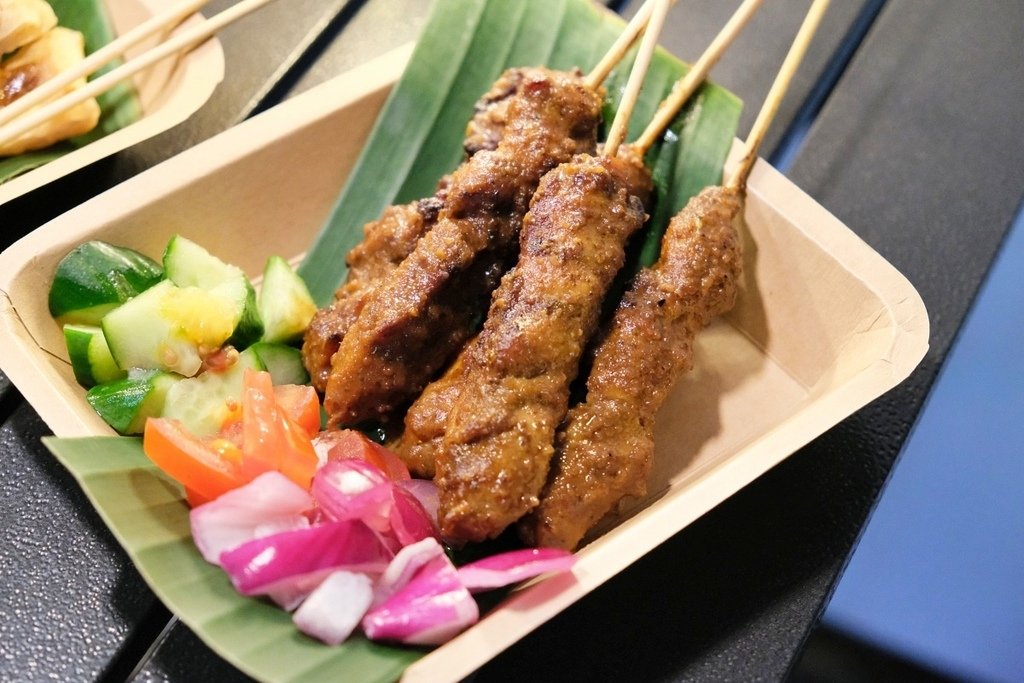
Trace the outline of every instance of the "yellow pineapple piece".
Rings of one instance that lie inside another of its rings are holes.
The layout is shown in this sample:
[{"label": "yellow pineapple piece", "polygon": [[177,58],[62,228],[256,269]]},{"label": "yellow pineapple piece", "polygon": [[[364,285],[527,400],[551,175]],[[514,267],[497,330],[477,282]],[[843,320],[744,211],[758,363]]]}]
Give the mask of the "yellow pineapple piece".
[{"label": "yellow pineapple piece", "polygon": [[231,335],[237,322],[237,315],[230,303],[210,292],[193,286],[170,289],[163,301],[161,312],[168,320],[175,321],[186,338],[203,348],[210,350],[220,347]]}]

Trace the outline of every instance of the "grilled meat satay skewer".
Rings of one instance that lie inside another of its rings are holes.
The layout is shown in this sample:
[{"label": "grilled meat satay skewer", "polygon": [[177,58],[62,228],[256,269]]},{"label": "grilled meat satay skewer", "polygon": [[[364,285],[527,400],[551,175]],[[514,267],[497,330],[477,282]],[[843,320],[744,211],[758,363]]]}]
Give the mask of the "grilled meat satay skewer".
[{"label": "grilled meat satay skewer", "polygon": [[654,450],[653,433],[655,415],[677,379],[691,368],[694,335],[716,316],[730,310],[736,297],[742,254],[734,222],[744,208],[746,181],[762,138],[827,6],[829,0],[814,0],[747,140],[741,162],[728,185],[708,188],[692,199],[670,223],[663,240],[660,258],[653,267],[642,270],[621,302],[594,353],[585,402],[571,410],[558,435],[558,451],[550,479],[536,510],[520,524],[520,534],[532,545],[574,548],[592,526],[616,507],[625,496],[643,496]]},{"label": "grilled meat satay skewer", "polygon": [[[533,198],[519,235],[520,253],[517,264],[505,274],[493,297],[482,332],[459,354],[458,394],[447,416],[443,440],[436,461],[439,496],[439,523],[443,535],[454,541],[478,541],[495,536],[533,507],[545,482],[556,428],[568,408],[569,385],[576,376],[579,358],[596,327],[603,297],[625,259],[625,242],[646,220],[643,204],[625,185],[639,173],[651,184],[641,156],[617,155],[620,137],[607,144],[601,157],[581,153],[545,174]],[[621,130],[637,96],[671,2],[657,0],[612,128]]]},{"label": "grilled meat satay skewer", "polygon": [[[441,378],[429,384],[406,413],[403,434],[392,446],[413,472],[419,476],[431,478],[435,475],[435,460],[442,446],[448,413],[454,400],[458,395],[462,382],[461,373],[463,365],[458,359]],[[634,144],[625,152],[640,160],[705,78],[709,70],[718,60],[753,15],[763,0],[746,0],[738,9],[686,75],[676,83],[671,94],[659,107],[652,121]],[[634,175],[627,183],[630,193],[639,196],[647,204],[647,193],[651,192],[649,172],[641,165],[621,165],[620,168],[634,168]],[[627,129],[619,116],[620,124],[610,132],[606,148],[619,145]]]},{"label": "grilled meat satay skewer", "polygon": [[[465,347],[441,377],[429,383],[409,408],[404,417],[404,429],[398,440],[390,444],[414,475],[425,478],[433,478],[435,474],[435,460],[442,446],[449,412],[462,387],[463,358],[466,354]],[[614,166],[615,173],[622,177],[623,184],[630,195],[638,198],[644,208],[648,205],[653,186],[650,170],[642,163],[642,157],[632,145],[626,145],[618,150],[619,161]]]},{"label": "grilled meat satay skewer", "polygon": [[[392,445],[413,473],[422,477],[433,478],[435,474],[435,460],[442,444],[449,412],[463,385],[463,351],[440,378],[428,384],[406,413],[404,430],[400,439]],[[586,78],[589,82],[600,83],[622,57],[648,22],[654,9],[654,2],[647,2],[640,10],[605,56]],[[643,154],[636,155],[631,149],[625,151],[623,162],[617,165],[617,173],[627,174],[626,185],[630,194],[639,197],[645,206],[653,189],[650,173],[642,163]],[[624,123],[631,113],[631,105],[627,105],[630,110],[624,114],[621,108],[612,124],[618,123],[616,139],[610,138],[605,147],[612,143],[612,154],[621,142],[625,129]],[[640,79],[636,79],[633,94],[624,93],[623,103],[635,100]]]},{"label": "grilled meat satay skewer", "polygon": [[[345,283],[336,291],[334,301],[317,312],[308,328],[303,341],[303,360],[314,387],[321,393],[325,392],[333,355],[337,352],[342,339],[355,320],[373,289],[411,253],[420,237],[434,225],[446,196],[446,188],[451,176],[444,176],[434,196],[407,204],[388,207],[380,218],[364,226],[364,239],[347,254],[346,261],[349,268]],[[522,87],[526,69],[512,68],[504,72],[474,106],[474,115],[467,127],[463,148],[467,159],[479,151],[496,149],[507,125],[509,105]],[[648,1],[639,10],[601,60],[586,77],[587,85],[597,88],[635,41],[649,20],[653,3]]]},{"label": "grilled meat satay skewer", "polygon": [[584,87],[581,74],[561,73],[539,68],[530,70],[521,98],[509,104],[510,122],[496,150],[479,152],[452,174],[446,201],[435,226],[421,238],[407,258],[374,289],[334,355],[324,402],[332,425],[351,424],[385,415],[419,391],[469,336],[472,319],[486,306],[494,271],[503,271],[505,263],[513,257],[514,243],[530,200],[543,173],[579,153],[595,149],[602,93]]},{"label": "grilled meat satay skewer", "polygon": [[654,416],[677,378],[692,367],[692,342],[694,334],[715,316],[732,307],[736,293],[736,280],[740,266],[740,247],[731,223],[741,207],[735,192],[705,191],[690,201],[684,211],[671,221],[664,237],[661,257],[653,268],[640,270],[621,302],[606,333],[597,345],[587,384],[587,401],[571,409],[557,436],[557,451],[548,483],[540,497],[540,504],[520,525],[520,534],[529,545],[575,548],[585,533],[626,496],[642,496],[652,457]]},{"label": "grilled meat satay skewer", "polygon": [[[345,283],[336,290],[333,302],[315,314],[304,336],[302,352],[304,364],[316,389],[321,392],[325,391],[333,357],[346,333],[358,315],[372,290],[411,253],[422,235],[432,228],[444,203],[450,176],[444,176],[433,196],[406,204],[387,207],[380,218],[365,224],[363,240],[346,255],[348,270]],[[463,147],[467,158],[479,151],[496,149],[507,123],[509,103],[522,87],[525,69],[513,68],[504,72],[474,106],[474,115],[468,125]]]},{"label": "grilled meat satay skewer", "polygon": [[515,238],[541,175],[578,153],[594,151],[603,92],[580,74],[537,68],[524,70],[525,78],[521,91],[509,101],[503,136],[497,148],[477,153],[454,173],[436,226],[424,235],[407,258],[374,289],[334,354],[325,392],[325,405],[331,425],[350,424],[385,415],[419,392],[469,336],[472,322],[483,310],[501,272],[514,257]]},{"label": "grilled meat satay skewer", "polygon": [[439,521],[443,535],[451,540],[478,541],[495,536],[535,506],[546,479],[556,428],[567,410],[570,382],[575,378],[580,356],[595,328],[603,297],[623,262],[626,239],[643,225],[646,215],[639,199],[628,192],[619,165],[642,164],[640,160],[582,154],[546,173],[534,197],[520,234],[520,259],[496,289],[484,328],[457,359],[458,382],[448,385],[457,395],[447,413],[441,446],[436,458],[436,479],[440,496]]},{"label": "grilled meat satay skewer", "polygon": [[[445,190],[451,176],[444,176],[434,196],[407,204],[388,207],[380,218],[364,226],[364,239],[347,254],[346,261],[349,268],[345,283],[336,291],[334,302],[317,312],[307,329],[303,344],[303,360],[314,387],[322,393],[326,390],[332,357],[373,289],[412,252],[419,238],[435,224],[446,195]],[[522,86],[525,70],[521,68],[512,68],[505,71],[474,106],[474,115],[467,127],[464,149],[467,159],[480,150],[496,150],[508,122],[509,105]],[[649,20],[653,3],[649,2],[642,6],[601,60],[586,77],[586,82],[593,87],[599,86],[632,45]]]}]

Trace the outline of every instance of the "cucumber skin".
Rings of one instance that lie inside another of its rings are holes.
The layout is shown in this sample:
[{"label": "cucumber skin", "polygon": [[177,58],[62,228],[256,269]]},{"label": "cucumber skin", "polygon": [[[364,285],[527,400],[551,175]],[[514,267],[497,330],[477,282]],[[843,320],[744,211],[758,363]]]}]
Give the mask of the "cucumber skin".
[{"label": "cucumber skin", "polygon": [[159,417],[163,412],[166,398],[171,388],[184,378],[177,374],[158,371],[150,371],[143,374],[95,386],[87,392],[86,399],[105,422],[121,434],[142,434],[146,419],[150,417]]},{"label": "cucumber skin", "polygon": [[63,332],[73,372],[78,383],[86,388],[121,379],[127,376],[127,372],[121,369],[113,358],[104,338],[102,331],[99,327],[80,325],[64,325]]},{"label": "cucumber skin", "polygon": [[263,341],[286,344],[300,342],[304,333],[317,309],[305,283],[284,259],[279,256],[271,256],[267,260],[264,270],[262,285],[259,298],[259,309],[264,325]]},{"label": "cucumber skin", "polygon": [[51,315],[63,323],[71,323],[97,325],[106,312],[144,291],[163,278],[163,270],[157,262],[136,251],[122,247],[117,247],[101,241],[90,241],[80,245],[66,255],[59,263],[49,292],[48,303]]},{"label": "cucumber skin", "polygon": [[224,344],[233,346],[239,350],[244,350],[254,343],[260,340],[264,333],[264,327],[257,303],[256,293],[252,285],[246,279],[246,297],[241,317],[233,333]]},{"label": "cucumber skin", "polygon": [[211,254],[199,244],[175,233],[168,242],[162,257],[163,267],[167,278],[180,287],[193,286],[208,290],[233,276],[244,275],[241,270],[224,262]]},{"label": "cucumber skin", "polygon": [[141,434],[149,417],[166,417],[179,420],[196,436],[209,436],[215,434],[221,425],[217,412],[229,398],[240,401],[245,369],[264,370],[265,366],[253,351],[244,351],[230,369],[222,373],[206,372],[189,379],[175,373],[151,370],[133,374],[123,379],[94,386],[86,394],[87,401],[105,422],[122,435]]},{"label": "cucumber skin", "polygon": [[282,344],[262,341],[252,345],[249,349],[257,355],[271,376],[273,385],[292,384],[306,385],[310,380],[309,375],[303,363],[300,349]]},{"label": "cucumber skin", "polygon": [[72,325],[64,325],[63,329],[65,342],[76,381],[82,386],[88,388],[97,384],[90,367],[86,364],[74,361],[77,358],[88,357],[88,348],[91,338],[87,333],[75,332]]}]

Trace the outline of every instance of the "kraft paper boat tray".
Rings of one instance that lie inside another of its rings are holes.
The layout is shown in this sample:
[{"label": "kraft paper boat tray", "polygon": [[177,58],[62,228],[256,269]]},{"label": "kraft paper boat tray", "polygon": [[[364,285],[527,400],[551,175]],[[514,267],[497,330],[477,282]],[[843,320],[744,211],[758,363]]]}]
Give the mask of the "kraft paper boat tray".
[{"label": "kraft paper boat tray", "polygon": [[[137,74],[132,81],[138,93],[143,113],[137,121],[26,173],[0,184],[0,205],[87,165],[169,129],[195,112],[207,101],[224,76],[224,54],[219,40],[212,38],[182,56],[168,58]],[[106,5],[116,33],[120,35],[167,9],[168,3],[162,0],[106,0]],[[142,42],[127,52],[127,59],[153,47],[159,39],[157,35]],[[187,30],[203,20],[200,15],[193,15],[176,28],[175,33]]]},{"label": "kraft paper boat tray", "polygon": [[[524,587],[462,635],[406,669],[406,680],[458,679],[591,590],[823,432],[903,380],[921,360],[927,348],[928,319],[920,297],[904,277],[835,218],[763,161],[752,175],[744,225],[746,260],[741,295],[734,311],[701,334],[696,345],[696,368],[676,389],[658,419],[657,454],[647,496],[622,521],[581,550],[571,578],[560,577]],[[409,56],[404,48],[339,77],[154,168],[45,225],[0,255],[0,366],[59,437],[113,433],[88,407],[67,363],[61,330],[48,314],[46,294],[58,259],[82,241],[95,238],[132,247],[159,259],[169,235],[179,231],[256,276],[270,253],[298,259],[325,220],[388,92]],[[213,641],[210,646],[255,676],[260,674]],[[171,603],[188,624],[190,613]],[[165,599],[158,581],[150,580],[155,591]]]}]

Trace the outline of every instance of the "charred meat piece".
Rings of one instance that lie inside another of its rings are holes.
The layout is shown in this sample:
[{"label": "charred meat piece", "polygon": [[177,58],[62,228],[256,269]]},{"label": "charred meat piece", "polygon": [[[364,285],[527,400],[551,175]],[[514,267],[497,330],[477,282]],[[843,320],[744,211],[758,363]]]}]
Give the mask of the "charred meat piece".
[{"label": "charred meat piece", "polygon": [[[404,430],[400,439],[392,447],[415,475],[433,479],[435,472],[435,460],[442,445],[448,413],[461,391],[462,381],[461,372],[466,351],[464,350],[442,377],[430,383],[406,412]],[[637,151],[628,145],[622,145],[619,150],[620,162],[606,165],[607,170],[615,174],[630,194],[639,198],[645,206],[653,190],[651,175]]]},{"label": "charred meat piece", "polygon": [[445,179],[434,197],[386,209],[380,219],[368,223],[364,228],[364,239],[348,253],[346,260],[349,269],[346,281],[337,291],[333,302],[315,314],[305,334],[302,351],[303,360],[314,387],[321,392],[325,391],[333,357],[345,334],[360,312],[367,298],[379,282],[397,266],[411,252],[422,235],[433,226],[444,199]]},{"label": "charred meat piece", "polygon": [[474,108],[474,115],[467,128],[464,149],[468,157],[480,151],[496,149],[504,134],[504,130],[508,122],[508,114],[509,106],[522,84],[526,70],[521,68],[514,68],[505,71],[486,94],[477,101]]},{"label": "charred meat piece", "polygon": [[472,323],[485,309],[494,272],[514,257],[517,236],[537,185],[545,172],[581,153],[593,153],[604,93],[586,86],[580,72],[561,72],[540,68],[524,69],[522,86],[509,102],[505,133],[497,148],[478,152],[453,173],[446,201],[435,226],[420,239],[412,253],[373,291],[334,355],[324,403],[332,425],[351,424],[386,415],[418,393],[472,334]]},{"label": "charred meat piece", "polygon": [[639,199],[630,195],[621,179],[624,174],[611,172],[620,160],[581,155],[545,175],[534,197],[520,236],[520,258],[495,291],[483,330],[460,356],[461,372],[455,371],[461,388],[447,418],[442,445],[436,460],[436,480],[440,497],[439,522],[443,536],[458,541],[478,541],[494,537],[535,506],[547,476],[556,428],[567,411],[570,383],[576,376],[579,358],[596,327],[605,292],[624,262],[626,240],[644,224],[645,212]]},{"label": "charred meat piece", "polygon": [[346,259],[349,270],[348,281],[335,293],[335,298],[341,298],[352,289],[351,282],[378,282],[395,269],[414,248],[422,234],[435,223],[446,198],[448,179],[447,175],[440,182],[434,196],[405,205],[387,208],[379,221],[368,224],[364,230],[364,239],[349,252]]},{"label": "charred meat piece", "polygon": [[414,476],[433,479],[436,471],[435,462],[442,445],[449,412],[461,393],[463,382],[463,362],[473,342],[470,341],[441,377],[427,385],[405,414],[403,431],[399,439],[391,445],[392,450],[401,458]]},{"label": "charred meat piece", "polygon": [[713,186],[696,197],[671,221],[664,238],[659,261],[651,268],[640,271],[595,348],[585,402],[570,411],[558,434],[551,474],[538,507],[519,524],[520,534],[528,544],[575,549],[587,531],[627,496],[643,496],[654,450],[653,431],[655,415],[678,378],[692,367],[692,343],[697,332],[734,305],[741,266],[741,247],[733,223],[742,208],[742,196],[734,190]]},{"label": "charred meat piece", "polygon": [[[349,252],[346,260],[349,268],[346,282],[335,292],[335,301],[317,313],[306,332],[303,347],[303,359],[314,386],[320,392],[325,392],[333,355],[374,287],[411,253],[420,237],[435,224],[446,197],[446,188],[450,178],[445,176],[434,196],[405,205],[389,207],[378,220],[368,223],[364,228],[364,240]],[[495,149],[502,137],[507,120],[509,103],[522,85],[524,68],[508,69],[475,105],[473,118],[468,125],[464,145],[467,158],[479,151]]]}]

